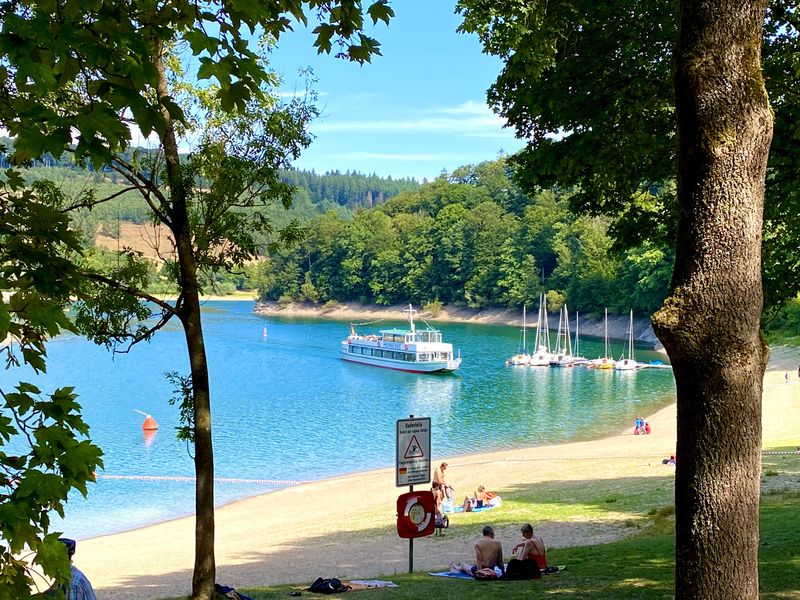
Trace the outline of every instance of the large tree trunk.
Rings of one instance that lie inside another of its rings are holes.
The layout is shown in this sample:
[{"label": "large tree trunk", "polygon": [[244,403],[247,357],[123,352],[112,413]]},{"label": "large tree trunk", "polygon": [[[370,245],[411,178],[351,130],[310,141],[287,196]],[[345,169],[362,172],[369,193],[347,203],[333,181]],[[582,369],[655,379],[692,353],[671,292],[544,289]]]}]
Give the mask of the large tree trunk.
[{"label": "large tree trunk", "polygon": [[[214,471],[208,367],[203,334],[197,276],[197,268],[189,223],[186,190],[180,172],[178,147],[172,120],[165,108],[161,109],[167,125],[162,141],[164,149],[170,195],[169,226],[174,236],[179,265],[181,296],[179,314],[184,330],[190,362],[194,409],[194,437],[196,486],[195,499],[196,522],[195,529],[195,559],[192,584],[192,598],[196,600],[210,600],[214,597],[215,573],[215,556]],[[159,74],[158,97],[162,98],[169,95],[163,59],[162,54],[155,59]]]},{"label": "large tree trunk", "polygon": [[734,0],[682,0],[679,37],[676,52],[676,108],[679,134],[678,175],[679,224],[675,266],[669,298],[653,318],[654,328],[670,356],[677,385],[678,431],[675,493],[676,515],[676,599],[708,599],[741,600],[758,598],[758,521],[761,450],[761,400],[763,375],[768,353],[759,330],[762,301],[760,254],[765,170],[772,130],[772,118],[761,74],[760,53],[766,2]]}]

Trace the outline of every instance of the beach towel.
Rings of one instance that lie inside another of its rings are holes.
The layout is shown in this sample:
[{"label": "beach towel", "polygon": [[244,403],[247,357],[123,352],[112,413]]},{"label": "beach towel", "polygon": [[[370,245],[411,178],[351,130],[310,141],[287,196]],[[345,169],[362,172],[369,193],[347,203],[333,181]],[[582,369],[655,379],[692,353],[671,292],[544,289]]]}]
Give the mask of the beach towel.
[{"label": "beach towel", "polygon": [[352,580],[345,583],[350,583],[363,586],[367,588],[399,587],[399,586],[391,581],[381,580]]},{"label": "beach towel", "polygon": [[[495,506],[484,506],[479,508],[474,506],[469,512],[481,512],[490,510],[497,507]],[[455,513],[460,513],[464,512],[463,506],[457,506],[454,510]]]},{"label": "beach towel", "polygon": [[[462,572],[453,572],[448,570],[443,572],[428,572],[428,574],[432,576],[452,578],[466,579],[473,580],[473,576],[467,574]],[[501,576],[501,572],[499,568],[495,566],[495,571],[498,578]]]}]

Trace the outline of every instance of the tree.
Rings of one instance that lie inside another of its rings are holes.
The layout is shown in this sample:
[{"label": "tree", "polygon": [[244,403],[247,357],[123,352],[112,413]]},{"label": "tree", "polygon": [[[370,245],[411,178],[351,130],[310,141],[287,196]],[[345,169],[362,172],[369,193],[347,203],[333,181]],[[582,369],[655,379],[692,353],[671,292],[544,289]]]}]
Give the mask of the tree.
[{"label": "tree", "polygon": [[[245,35],[260,30],[275,40],[290,27],[292,19],[306,24],[306,10],[317,15],[316,45],[321,52],[330,52],[337,43],[341,57],[363,63],[379,52],[379,43],[364,33],[364,15],[387,22],[393,14],[385,0],[376,0],[363,10],[360,0],[294,2],[287,0],[265,4],[199,4],[176,0],[157,5],[69,2],[8,2],[0,3],[3,26],[0,32],[0,124],[16,138],[12,160],[21,165],[48,152],[56,156],[71,148],[77,160],[113,166],[139,191],[157,219],[170,227],[176,251],[173,272],[181,290],[174,307],[138,292],[142,274],[130,252],[125,268],[108,277],[86,272],[91,279],[113,289],[102,301],[115,305],[107,330],[94,330],[96,339],[109,341],[120,335],[143,340],[154,330],[139,326],[132,334],[117,332],[117,327],[147,316],[146,309],[129,303],[122,293],[154,302],[163,309],[161,323],[177,315],[185,331],[191,368],[191,385],[181,386],[191,394],[197,487],[196,547],[192,597],[210,599],[214,593],[213,470],[210,399],[199,299],[198,271],[203,263],[222,269],[252,256],[255,251],[244,214],[233,211],[240,193],[252,192],[246,170],[253,162],[235,155],[208,194],[198,192],[193,176],[226,159],[235,141],[227,137],[222,145],[208,144],[197,162],[185,169],[180,163],[178,138],[191,124],[184,109],[176,102],[169,75],[168,52],[175,44],[186,43],[199,61],[198,80],[214,79],[213,95],[222,119],[246,128],[249,103],[264,100],[263,86],[270,83],[270,74]],[[120,156],[131,138],[128,123],[135,123],[145,136],[155,133],[162,149],[144,170]],[[198,193],[208,201],[199,230],[190,203]],[[282,156],[264,143],[258,147],[270,170]],[[86,323],[104,313],[102,306],[87,302],[83,318]],[[281,188],[271,177],[267,183],[272,192]],[[286,198],[286,189],[276,197]]]},{"label": "tree", "polygon": [[[26,598],[41,580],[32,578],[32,569],[63,583],[69,580],[69,566],[63,547],[57,540],[58,534],[50,530],[50,510],[62,515],[71,489],[87,495],[87,484],[93,481],[95,469],[102,467],[101,452],[88,438],[89,430],[81,416],[76,394],[71,388],[60,388],[47,395],[32,383],[20,382],[15,391],[0,389],[0,575],[4,597]],[[9,169],[6,181],[0,181],[0,348],[8,368],[25,362],[36,372],[46,371],[46,340],[62,331],[74,329],[62,309],[79,284],[76,264],[63,258],[66,252],[80,247],[65,215],[58,210],[58,191],[42,184],[31,190],[20,189],[22,182]]]},{"label": "tree", "polygon": [[[676,4],[634,0],[625,4],[575,1],[517,3],[462,0],[459,5],[465,17],[463,29],[479,34],[487,51],[504,57],[507,65],[489,93],[490,102],[524,135],[533,140],[519,158],[528,187],[540,183],[581,183],[580,206],[629,216],[631,221],[652,222],[635,199],[669,176],[669,156],[678,156],[677,249],[670,296],[652,321],[672,360],[677,386],[679,460],[676,478],[676,598],[757,598],[758,592],[757,558],[760,457],[760,399],[767,352],[759,333],[762,298],[760,267],[764,179],[773,124],[760,65],[766,2],[681,0],[679,35]],[[670,58],[676,38],[674,83],[669,80]],[[674,222],[667,220],[657,229],[669,236]],[[671,119],[674,96],[677,130]]]},{"label": "tree", "polygon": [[760,51],[766,1],[738,2],[727,0],[711,3],[683,0],[676,56],[676,111],[678,126],[678,237],[670,295],[653,318],[654,329],[669,353],[675,374],[679,402],[677,454],[683,463],[676,472],[676,598],[758,598],[758,532],[761,454],[761,396],[768,351],[759,330],[762,309],[761,240],[765,174],[772,131],[772,116],[762,76]]}]

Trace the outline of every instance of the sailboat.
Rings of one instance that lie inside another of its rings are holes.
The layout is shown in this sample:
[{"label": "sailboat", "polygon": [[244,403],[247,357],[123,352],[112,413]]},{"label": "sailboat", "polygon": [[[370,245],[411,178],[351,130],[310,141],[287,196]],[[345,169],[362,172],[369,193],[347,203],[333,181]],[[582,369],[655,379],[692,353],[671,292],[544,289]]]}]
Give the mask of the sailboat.
[{"label": "sailboat", "polygon": [[523,305],[522,341],[522,346],[520,352],[506,361],[509,364],[517,366],[525,366],[529,364],[531,357],[527,350],[526,339],[527,328],[526,321],[526,306]]},{"label": "sailboat", "polygon": [[536,367],[543,366],[548,367],[552,358],[550,348],[550,342],[548,321],[547,317],[546,296],[542,293],[540,296],[539,310],[534,354],[530,357],[529,366]]},{"label": "sailboat", "polygon": [[559,320],[559,325],[557,337],[556,349],[549,363],[550,367],[570,367],[574,366],[574,360],[572,354],[569,328],[568,311],[566,304],[561,309]]},{"label": "sailboat", "polygon": [[615,370],[619,370],[628,371],[637,369],[639,365],[635,360],[634,352],[633,333],[633,313],[631,309],[628,336],[628,354],[626,358],[624,351],[621,358],[616,363],[614,367]]},{"label": "sailboat", "polygon": [[584,364],[589,362],[587,358],[581,356],[580,353],[579,321],[579,311],[576,311],[576,319],[575,340],[573,350],[573,360],[575,364]]},{"label": "sailboat", "polygon": [[608,321],[607,308],[605,309],[604,328],[604,353],[603,357],[599,357],[593,361],[591,366],[597,369],[612,369],[616,363],[610,355],[610,347],[608,335]]}]

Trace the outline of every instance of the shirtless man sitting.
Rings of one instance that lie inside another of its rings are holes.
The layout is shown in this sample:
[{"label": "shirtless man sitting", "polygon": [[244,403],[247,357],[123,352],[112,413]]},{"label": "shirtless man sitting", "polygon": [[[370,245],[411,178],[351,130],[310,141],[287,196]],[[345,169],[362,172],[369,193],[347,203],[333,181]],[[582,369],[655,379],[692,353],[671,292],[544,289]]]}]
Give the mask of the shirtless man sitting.
[{"label": "shirtless man sitting", "polygon": [[476,564],[473,566],[467,564],[455,563],[450,563],[450,570],[453,572],[460,572],[475,576],[475,572],[481,569],[499,567],[502,575],[505,573],[505,566],[503,561],[502,546],[500,542],[494,539],[494,531],[492,527],[487,525],[482,530],[483,537],[478,540],[475,544]]}]

